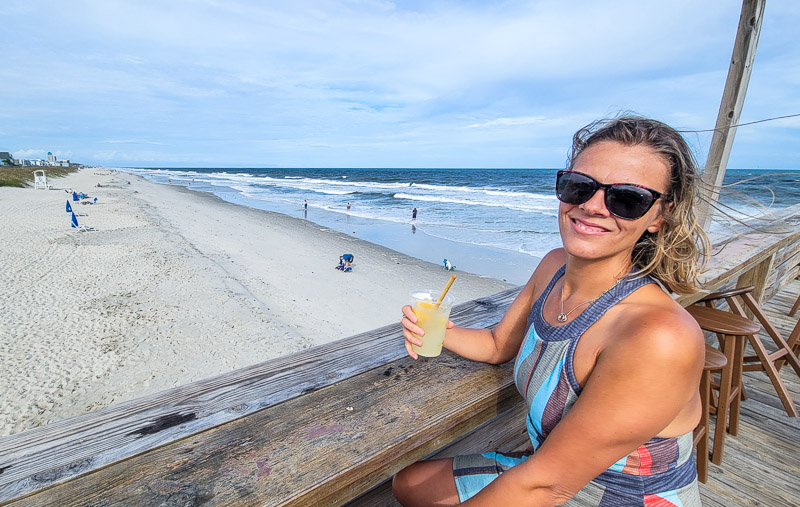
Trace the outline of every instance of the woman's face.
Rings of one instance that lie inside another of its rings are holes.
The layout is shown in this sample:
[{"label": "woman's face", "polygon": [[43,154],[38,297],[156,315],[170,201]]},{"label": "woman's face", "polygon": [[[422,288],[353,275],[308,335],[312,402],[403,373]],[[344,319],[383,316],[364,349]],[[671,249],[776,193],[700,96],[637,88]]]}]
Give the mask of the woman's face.
[{"label": "woman's face", "polygon": [[[630,261],[633,248],[644,232],[656,232],[662,224],[661,207],[665,203],[661,198],[641,219],[627,220],[616,217],[609,212],[604,203],[605,190],[599,189],[585,204],[573,205],[561,202],[559,208],[559,228],[564,247],[571,256],[589,259],[603,259],[618,256],[626,262]],[[622,183],[634,183],[667,194],[670,170],[666,160],[647,146],[629,146],[607,140],[587,148],[578,156],[572,169],[588,175],[605,184]]]}]

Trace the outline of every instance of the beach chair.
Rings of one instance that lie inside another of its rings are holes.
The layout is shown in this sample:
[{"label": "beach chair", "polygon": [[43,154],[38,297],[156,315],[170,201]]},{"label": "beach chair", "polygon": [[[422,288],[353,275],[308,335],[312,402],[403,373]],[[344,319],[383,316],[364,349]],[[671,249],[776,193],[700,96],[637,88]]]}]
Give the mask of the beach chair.
[{"label": "beach chair", "polygon": [[68,199],[66,202],[66,212],[69,213],[73,213],[77,216],[89,216],[85,213],[79,212],[74,211]]},{"label": "beach chair", "polygon": [[52,185],[48,184],[46,176],[45,171],[41,170],[37,170],[33,172],[34,178],[34,189],[45,189],[47,190],[52,188]]},{"label": "beach chair", "polygon": [[77,229],[79,233],[80,232],[94,231],[95,229],[93,227],[89,227],[85,225],[80,225],[74,212],[71,215],[71,227]]}]

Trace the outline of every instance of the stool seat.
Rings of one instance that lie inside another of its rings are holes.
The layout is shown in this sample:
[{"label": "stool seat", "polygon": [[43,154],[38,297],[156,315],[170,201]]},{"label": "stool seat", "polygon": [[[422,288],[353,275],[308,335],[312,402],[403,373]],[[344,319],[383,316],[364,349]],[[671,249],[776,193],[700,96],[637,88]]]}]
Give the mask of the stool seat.
[{"label": "stool seat", "polygon": [[702,329],[709,331],[730,335],[743,335],[741,336],[755,335],[760,332],[760,326],[756,324],[751,320],[729,312],[705,306],[697,305],[691,305],[685,309],[695,318]]},{"label": "stool seat", "polygon": [[725,355],[717,349],[707,344],[706,343],[705,355],[704,370],[715,370],[722,369],[727,363],[727,359]]},{"label": "stool seat", "polygon": [[698,302],[703,302],[712,301],[720,299],[724,299],[741,295],[752,292],[755,288],[752,284],[751,286],[739,287],[724,291],[720,291],[708,294],[697,301]]},{"label": "stool seat", "polygon": [[742,381],[743,354],[747,337],[758,334],[761,328],[745,317],[697,303],[686,308],[703,330],[716,333],[720,342],[721,352],[727,361],[721,369],[718,403],[716,409],[716,421],[712,457],[711,462],[721,465],[725,434],[737,435],[743,386]]},{"label": "stool seat", "polygon": [[[779,372],[783,365],[788,363],[799,377],[800,375],[800,359],[798,355],[800,351],[800,333],[798,329],[799,323],[786,340],[770,321],[752,294],[752,285],[706,295],[701,301],[705,302],[705,306],[713,308],[716,300],[725,300],[728,304],[731,313],[750,320],[754,317],[754,325],[763,326],[765,332],[773,341],[776,347],[775,351],[770,353],[764,345],[759,333],[745,335],[756,354],[742,357],[744,371],[764,371],[773,385],[787,414],[791,417],[798,417],[798,412],[795,407],[790,393],[781,378]],[[702,316],[710,318],[705,323],[712,327],[711,314],[707,313]],[[744,307],[738,302],[740,298],[752,315],[748,314]],[[703,310],[691,310],[690,313],[702,314]],[[794,306],[800,305],[800,297]],[[742,386],[742,397],[746,396]],[[717,332],[719,337],[725,333]],[[717,323],[721,328],[725,324]]]}]

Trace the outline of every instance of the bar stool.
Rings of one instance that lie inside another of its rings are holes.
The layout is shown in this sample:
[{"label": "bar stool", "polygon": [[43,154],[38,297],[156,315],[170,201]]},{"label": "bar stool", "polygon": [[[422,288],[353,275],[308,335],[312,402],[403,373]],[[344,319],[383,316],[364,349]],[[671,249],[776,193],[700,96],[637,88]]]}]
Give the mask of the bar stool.
[{"label": "bar stool", "polygon": [[719,385],[719,398],[716,410],[716,418],[715,431],[712,454],[712,462],[721,465],[724,440],[727,425],[727,432],[734,436],[738,434],[739,417],[742,389],[743,358],[746,339],[760,331],[760,327],[748,319],[735,314],[707,306],[697,305],[690,305],[686,309],[695,319],[703,330],[716,333],[719,339],[721,350],[727,360],[727,365],[722,368]]},{"label": "bar stool", "polygon": [[794,349],[798,347],[800,338],[800,331],[794,330],[788,341],[783,338],[778,330],[774,327],[752,295],[753,286],[748,286],[727,291],[712,293],[699,300],[698,303],[703,302],[713,308],[715,301],[725,300],[728,304],[732,313],[749,319],[744,309],[736,298],[741,298],[756,319],[772,339],[777,348],[775,352],[769,354],[758,334],[748,335],[748,340],[757,355],[743,356],[743,371],[763,371],[767,374],[787,413],[791,417],[797,417],[798,414],[790,394],[780,378],[779,371],[786,361],[790,364],[798,376],[800,376],[800,362]]},{"label": "bar stool", "polygon": [[696,463],[698,478],[701,483],[706,483],[708,474],[709,450],[709,427],[710,413],[712,408],[710,403],[711,395],[711,378],[713,372],[722,372],[723,368],[727,365],[727,359],[724,354],[709,345],[706,345],[705,362],[700,384],[700,393],[702,408],[701,418],[699,423],[694,430],[693,437],[693,442],[697,449],[696,458]]},{"label": "bar stool", "polygon": [[800,295],[799,295],[788,315],[790,316],[794,316],[794,315],[800,307]]}]

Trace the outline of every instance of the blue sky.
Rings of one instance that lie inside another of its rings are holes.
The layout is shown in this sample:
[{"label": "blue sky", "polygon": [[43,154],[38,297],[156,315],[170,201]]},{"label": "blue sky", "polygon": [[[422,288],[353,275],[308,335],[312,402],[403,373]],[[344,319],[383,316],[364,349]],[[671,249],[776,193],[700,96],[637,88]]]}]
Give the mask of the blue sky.
[{"label": "blue sky", "polygon": [[[4,0],[0,49],[0,149],[20,158],[43,158],[47,152],[85,164],[132,167],[563,167],[572,132],[582,125],[620,110],[631,110],[688,130],[713,128],[729,64],[741,5],[739,0],[645,2],[637,0],[493,2],[465,1],[299,0],[294,2],[142,0],[60,1]],[[741,123],[800,112],[800,1],[772,0],[768,4]],[[800,117],[738,128],[729,168],[800,168]],[[712,136],[692,133],[688,137],[702,165]]]}]

